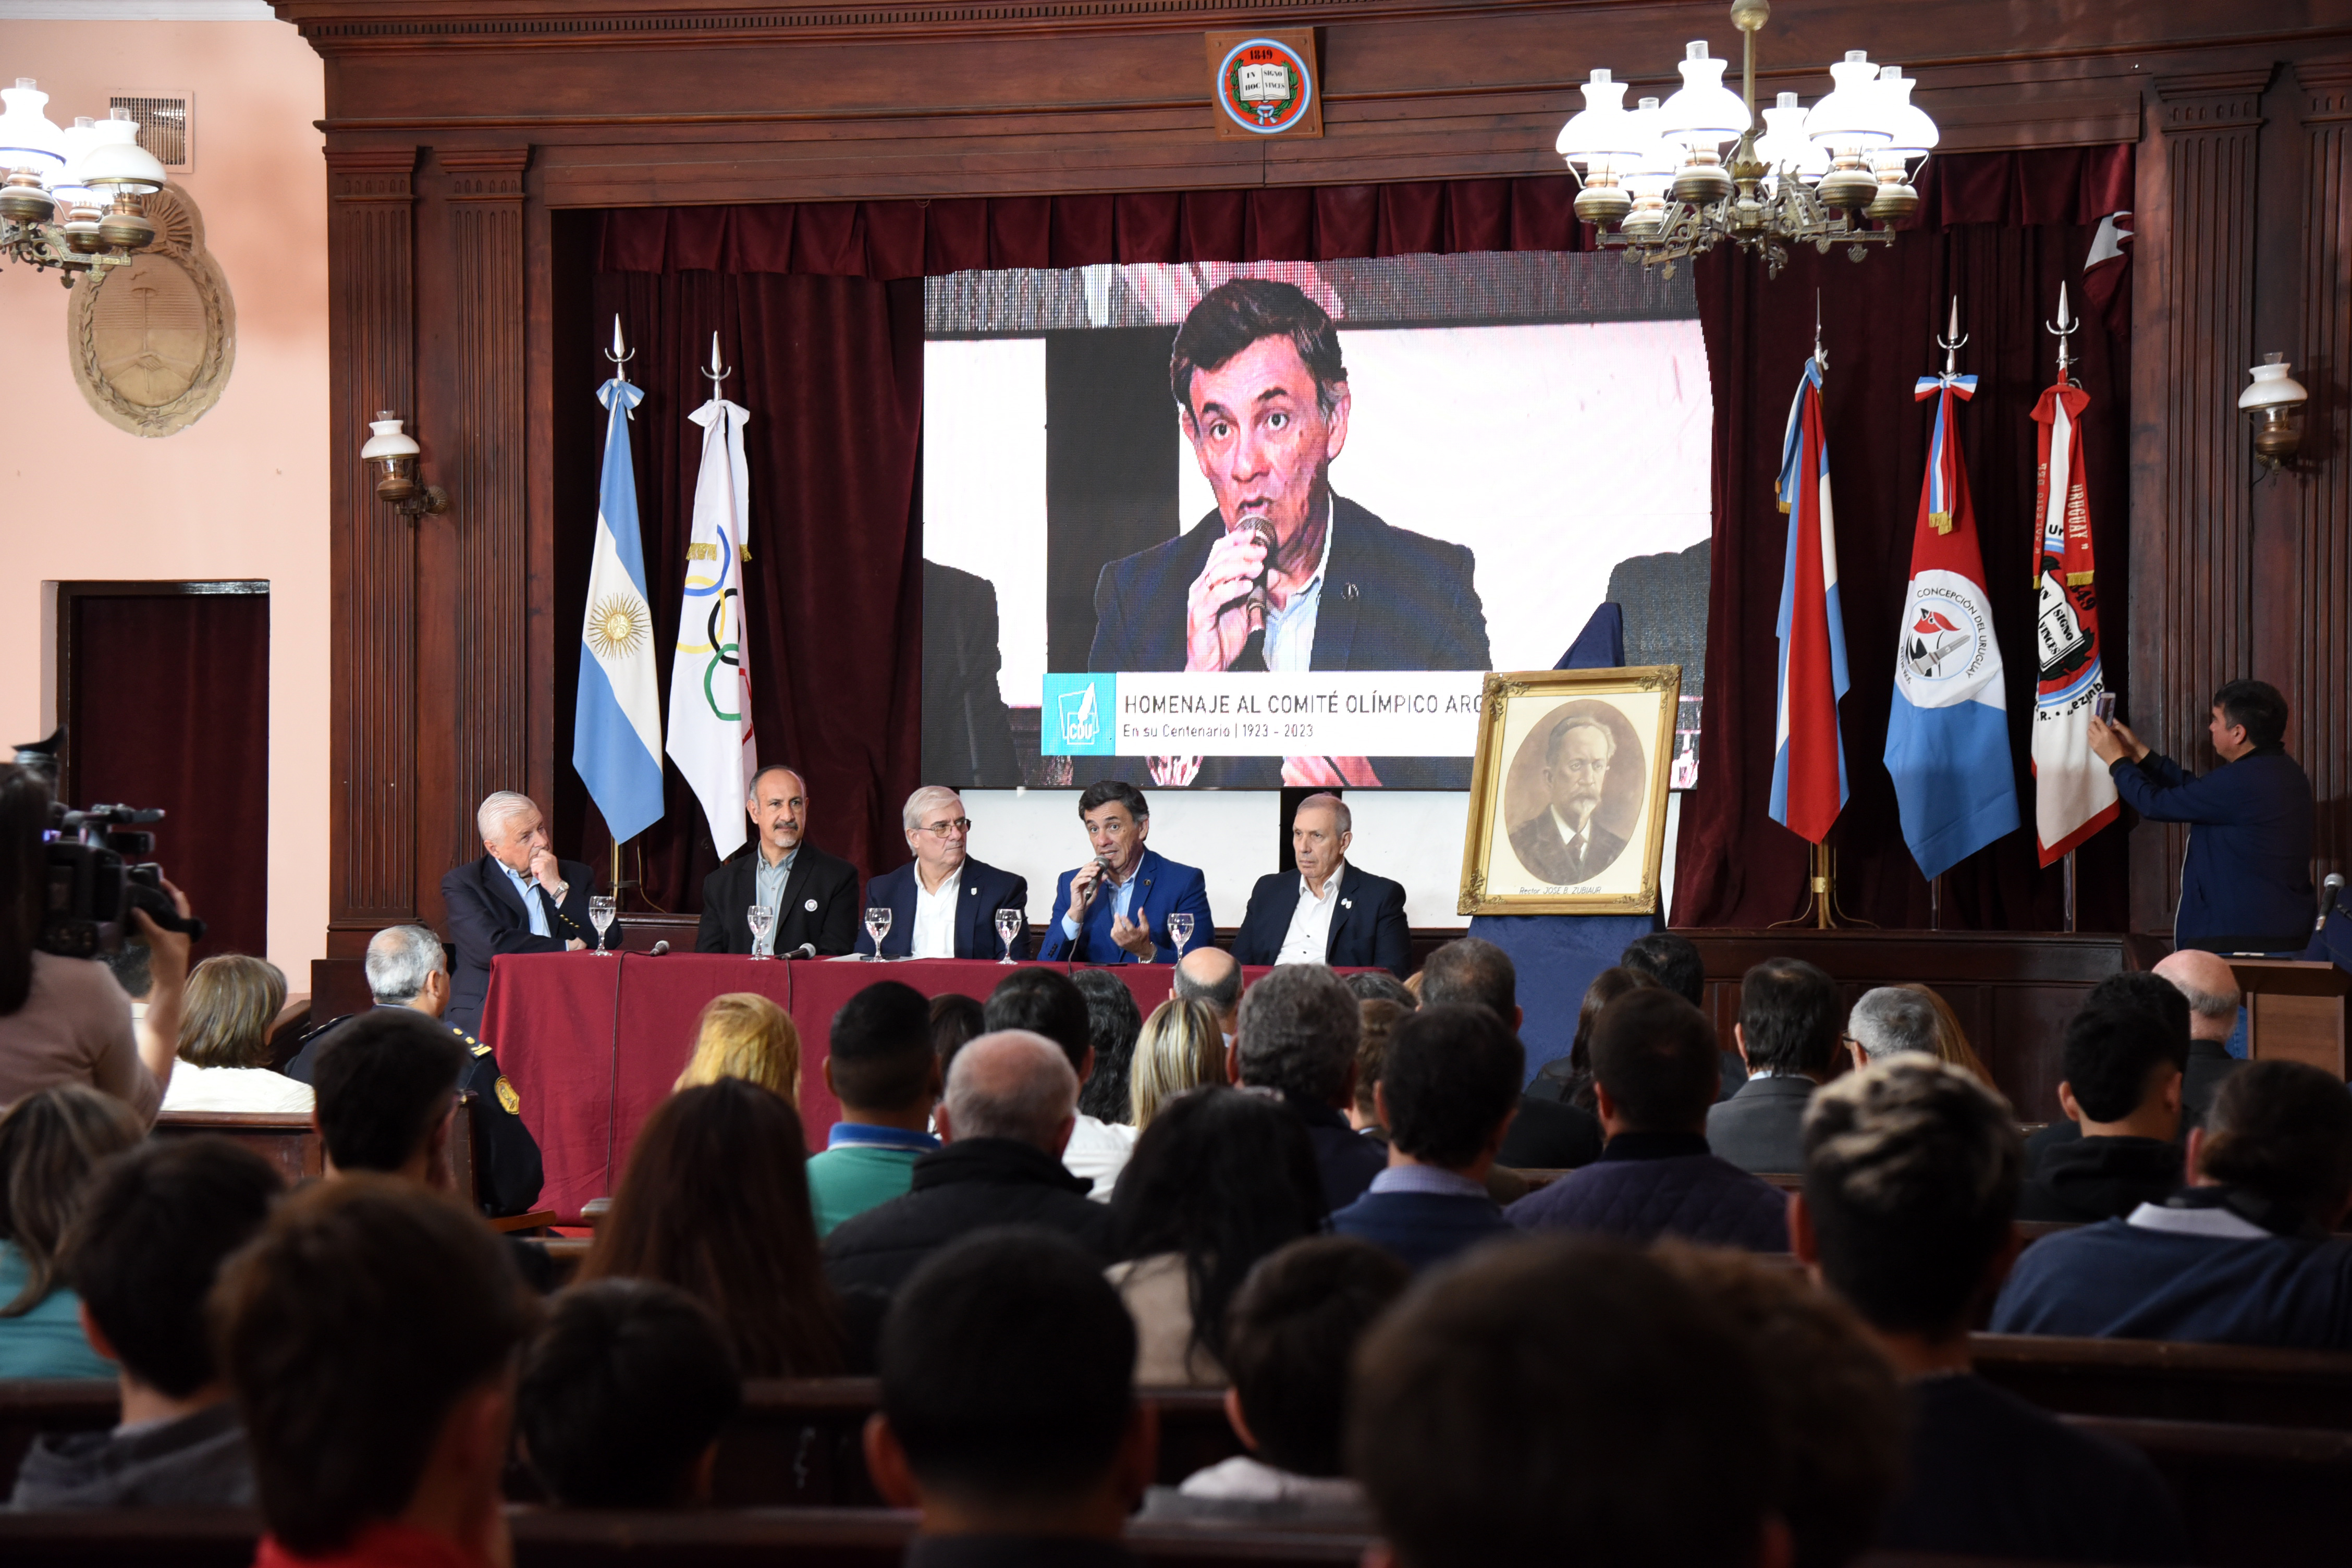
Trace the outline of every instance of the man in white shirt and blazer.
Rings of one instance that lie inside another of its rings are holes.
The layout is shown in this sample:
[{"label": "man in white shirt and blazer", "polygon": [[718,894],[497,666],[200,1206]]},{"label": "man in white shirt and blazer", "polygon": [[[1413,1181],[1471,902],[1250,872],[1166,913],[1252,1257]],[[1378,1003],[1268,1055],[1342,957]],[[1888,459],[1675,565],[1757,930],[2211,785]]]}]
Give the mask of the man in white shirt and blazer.
[{"label": "man in white shirt and blazer", "polygon": [[1352,838],[1352,815],[1338,795],[1317,794],[1301,802],[1294,816],[1292,837],[1297,873],[1273,873],[1257,880],[1232,949],[1234,958],[1245,966],[1313,962],[1338,967],[1382,967],[1402,979],[1411,965],[1411,938],[1402,884],[1370,874],[1344,858]]},{"label": "man in white shirt and blazer", "polygon": [[[876,876],[866,886],[866,907],[891,909],[892,918],[880,948],[884,957],[996,959],[1005,956],[1005,946],[995,927],[998,911],[1006,910],[1020,918],[1009,954],[1018,962],[1031,955],[1025,912],[1026,879],[971,858],[968,850],[971,826],[957,791],[940,785],[921,787],[909,796],[901,814],[907,840],[915,859],[909,864]],[[861,932],[855,951],[870,955],[876,949],[870,935]]]}]

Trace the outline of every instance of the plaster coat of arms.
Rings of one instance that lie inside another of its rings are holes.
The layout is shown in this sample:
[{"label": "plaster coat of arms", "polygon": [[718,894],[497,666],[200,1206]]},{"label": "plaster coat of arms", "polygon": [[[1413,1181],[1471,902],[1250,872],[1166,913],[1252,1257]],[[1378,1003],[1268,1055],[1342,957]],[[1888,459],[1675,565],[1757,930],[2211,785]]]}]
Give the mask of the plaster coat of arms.
[{"label": "plaster coat of arms", "polygon": [[211,410],[226,384],[235,359],[235,307],[225,275],[205,246],[201,214],[184,191],[170,185],[146,198],[145,212],[158,231],[154,242],[129,263],[83,279],[75,284],[68,325],[74,377],[93,409],[110,423],[134,435],[162,438],[185,428]]}]

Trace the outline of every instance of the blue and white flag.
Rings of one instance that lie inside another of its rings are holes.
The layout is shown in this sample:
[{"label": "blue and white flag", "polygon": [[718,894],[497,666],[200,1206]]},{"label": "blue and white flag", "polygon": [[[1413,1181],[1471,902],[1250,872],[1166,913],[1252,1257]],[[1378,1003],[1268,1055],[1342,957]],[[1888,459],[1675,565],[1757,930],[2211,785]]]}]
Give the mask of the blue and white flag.
[{"label": "blue and white flag", "polygon": [[[662,816],[662,737],[655,656],[628,430],[629,412],[646,394],[624,378],[604,382],[595,395],[609,412],[593,554],[585,607],[572,761],[616,844],[635,837]],[[621,342],[615,318],[615,349]]]}]

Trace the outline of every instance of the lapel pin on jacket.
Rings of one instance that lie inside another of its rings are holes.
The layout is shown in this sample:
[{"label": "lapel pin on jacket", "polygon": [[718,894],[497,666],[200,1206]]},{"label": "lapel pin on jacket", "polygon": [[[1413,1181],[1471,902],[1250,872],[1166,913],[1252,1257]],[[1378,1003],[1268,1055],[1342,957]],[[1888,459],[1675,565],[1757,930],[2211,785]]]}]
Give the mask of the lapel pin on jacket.
[{"label": "lapel pin on jacket", "polygon": [[818,901],[812,898],[805,900],[803,905],[805,911],[814,912],[818,909]]},{"label": "lapel pin on jacket", "polygon": [[1343,898],[1341,901],[1341,909],[1346,910],[1352,909],[1352,899]]}]

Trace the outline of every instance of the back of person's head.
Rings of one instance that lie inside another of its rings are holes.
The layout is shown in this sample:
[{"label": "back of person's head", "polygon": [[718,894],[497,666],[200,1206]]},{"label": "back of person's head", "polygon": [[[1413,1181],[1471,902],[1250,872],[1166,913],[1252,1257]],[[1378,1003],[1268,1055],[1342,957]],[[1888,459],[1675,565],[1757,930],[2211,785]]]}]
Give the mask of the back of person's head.
[{"label": "back of person's head", "polygon": [[83,1085],[55,1086],[24,1097],[0,1116],[0,1239],[14,1242],[26,1272],[23,1286],[13,1299],[0,1305],[0,1319],[23,1315],[46,1298],[58,1282],[58,1251],[85,1194],[91,1173],[103,1161],[137,1144],[147,1131],[125,1103]]},{"label": "back of person's head", "polygon": [[829,1028],[829,1069],[834,1090],[845,1106],[884,1111],[909,1110],[929,1104],[937,1079],[937,1058],[933,1048],[932,1007],[914,988],[896,981],[881,981],[861,989],[835,1013]]},{"label": "back of person's head", "polygon": [[878,1353],[881,1411],[918,1483],[931,1495],[990,1508],[1025,1505],[1034,1510],[1081,1500],[1105,1482],[1134,1413],[1135,1327],[1095,1259],[1070,1240],[1034,1230],[985,1230],[942,1248],[918,1268],[896,1295],[882,1326]]},{"label": "back of person's head", "polygon": [[1704,1006],[1705,984],[1705,963],[1697,946],[1687,938],[1669,932],[1653,932],[1629,944],[1620,956],[1619,965],[1643,973],[1696,1006]]},{"label": "back of person's head", "polygon": [[1073,1070],[1084,1077],[1092,1041],[1086,997],[1068,976],[1045,966],[1018,967],[993,989],[984,1007],[985,1032],[1024,1031],[1043,1037],[1061,1047]]},{"label": "back of person's head", "polygon": [[529,1467],[555,1504],[570,1508],[664,1509],[692,1501],[700,1462],[741,1406],[741,1375],[723,1331],[708,1310],[686,1292],[657,1281],[614,1279],[576,1285],[556,1297],[545,1321],[524,1352],[517,1391],[517,1425]]},{"label": "back of person's head", "polygon": [[205,1300],[223,1262],[260,1231],[285,1187],[278,1169],[268,1159],[223,1137],[203,1136],[142,1143],[98,1168],[63,1248],[63,1271],[121,1364],[135,1380],[173,1399],[187,1399],[218,1377],[205,1316]]},{"label": "back of person's head", "polygon": [[1847,1019],[1846,1030],[1859,1045],[1871,1061],[1906,1050],[1938,1057],[1939,1019],[1934,1007],[1924,994],[1900,986],[1880,986],[1866,992],[1854,1003]]},{"label": "back of person's head", "polygon": [[1934,1011],[1937,1024],[1935,1054],[1948,1065],[1961,1068],[1988,1088],[1996,1088],[1990,1074],[1971,1046],[1956,1012],[1939,992],[1922,983],[1901,983],[1893,988],[1918,994]]},{"label": "back of person's head", "polygon": [[1846,1019],[1834,980],[1816,965],[1800,959],[1774,958],[1755,965],[1745,973],[1741,985],[1739,1023],[1749,1068],[1758,1073],[1823,1074],[1832,1067]]},{"label": "back of person's head", "polygon": [[1162,1106],[1191,1089],[1225,1082],[1224,1047],[1217,1016],[1203,1003],[1173,996],[1158,1006],[1141,1026],[1131,1064],[1129,1112],[1132,1126],[1147,1128]]},{"label": "back of person's head", "polygon": [[583,1279],[636,1277],[672,1284],[701,1301],[722,1325],[747,1377],[779,1377],[833,1373],[841,1365],[837,1307],[822,1272],[805,1174],[806,1152],[799,1115],[782,1097],[742,1079],[726,1079],[674,1093],[645,1121],[630,1152],[625,1173],[580,1273]]},{"label": "back of person's head", "polygon": [[1812,1095],[1803,1121],[1804,1200],[1817,1244],[1822,1276],[1878,1330],[1940,1337],[1964,1331],[1980,1298],[1999,1282],[1987,1276],[2011,1234],[2021,1179],[2022,1146],[2008,1104],[1959,1068],[1906,1053],[1836,1078]]},{"label": "back of person's head", "polygon": [[1363,1484],[1401,1568],[1474,1568],[1557,1560],[1564,1553],[1614,1568],[1729,1568],[1756,1563],[1782,1462],[1754,1360],[1727,1316],[1650,1258],[1611,1241],[1540,1237],[1486,1250],[1423,1279],[1370,1331],[1358,1349],[1349,1415],[1350,1470]]},{"label": "back of person's head", "polygon": [[51,789],[45,774],[19,763],[0,767],[0,1016],[19,1012],[30,994],[32,959],[47,911],[47,847],[44,837],[50,826]]},{"label": "back of person's head", "polygon": [[190,972],[185,982],[184,1008],[176,1051],[180,1060],[203,1068],[265,1068],[269,1064],[269,1032],[285,1003],[288,984],[282,973],[264,960],[237,953],[205,958]]},{"label": "back of person's head", "polygon": [[2226,723],[2244,727],[2248,742],[2260,749],[2283,744],[2290,710],[2283,694],[2270,683],[2249,679],[2229,681],[2216,692],[2211,706],[2221,709]]},{"label": "back of person's head", "polygon": [[932,1046],[940,1066],[942,1081],[954,1056],[967,1042],[986,1031],[984,1004],[979,999],[955,992],[934,996],[929,1004]]},{"label": "back of person's head", "polygon": [[2125,1121],[2185,1068],[2188,1053],[2186,1035],[2176,1037],[2165,1020],[2149,1009],[2119,998],[2088,1000],[2065,1026],[2062,1048],[2062,1075],[2084,1118],[2092,1122],[2111,1123]]},{"label": "back of person's head", "polygon": [[1793,1568],[1840,1568],[1868,1550],[1904,1478],[1906,1417],[1904,1388],[1895,1370],[1849,1307],[1795,1271],[1768,1264],[1752,1254],[1666,1240],[1653,1249],[1655,1259],[1731,1317],[1747,1340],[1779,1433],[1778,1447],[1786,1458],[1777,1506],[1793,1538]]},{"label": "back of person's head", "polygon": [[2158,963],[2150,972],[2179,991],[2190,1009],[2192,1035],[2198,1024],[2203,1024],[2210,1037],[2225,1039],[2233,1030],[2242,1001],[2242,990],[2229,963],[2219,955],[2198,949],[2179,949]]},{"label": "back of person's head", "polygon": [[1359,1003],[1360,1026],[1354,1110],[1366,1122],[1379,1123],[1376,1092],[1391,1037],[1396,1027],[1416,1011],[1413,1005],[1379,998],[1367,998]]},{"label": "back of person's head", "polygon": [[790,1016],[772,999],[755,993],[740,992],[719,994],[705,1005],[698,1020],[695,1050],[672,1088],[682,1090],[731,1078],[753,1083],[796,1105],[799,1090],[802,1049],[799,1033]]},{"label": "back of person's head", "polygon": [[1344,1474],[1346,1420],[1350,1364],[1356,1346],[1375,1320],[1405,1292],[1412,1271],[1393,1255],[1360,1238],[1312,1236],[1291,1243],[1258,1261],[1228,1307],[1224,1363],[1256,1453],[1267,1465],[1295,1474],[1327,1478]]},{"label": "back of person's head", "polygon": [[1176,996],[1203,1004],[1220,1020],[1232,1016],[1240,1002],[1244,984],[1240,963],[1227,952],[1212,946],[1202,946],[1185,955],[1175,967],[1173,992]]},{"label": "back of person's head", "polygon": [[1074,1118],[1079,1084],[1064,1048],[1045,1036],[1024,1030],[994,1030],[973,1040],[959,1052],[949,1072],[942,1104],[946,1131],[953,1142],[987,1138],[1013,1140],[1059,1157],[1066,1126]]},{"label": "back of person's head", "polygon": [[2352,1198],[2352,1099],[2342,1081],[2308,1064],[2268,1059],[2246,1063],[2224,1079],[2207,1115],[2197,1162],[2198,1173],[2209,1181],[2245,1190],[2326,1231],[2336,1227]]},{"label": "back of person's head", "polygon": [[407,1005],[424,992],[432,974],[444,972],[445,952],[437,936],[426,927],[411,924],[386,928],[374,934],[366,949],[364,970],[373,999],[381,1005]]},{"label": "back of person's head", "polygon": [[1278,966],[1244,992],[1235,1037],[1238,1076],[1243,1085],[1293,1094],[1316,1104],[1344,1106],[1350,1093],[1349,1077],[1360,1032],[1360,1009],[1355,996],[1328,968],[1317,963]]},{"label": "back of person's head", "polygon": [[1445,943],[1432,952],[1420,972],[1419,1005],[1460,1004],[1487,1006],[1510,1026],[1516,1008],[1516,967],[1504,950],[1479,938],[1465,937]]},{"label": "back of person's head", "polygon": [[2154,1014],[2168,1044],[2176,1045],[2181,1059],[2185,1064],[2191,1041],[2191,1009],[2186,994],[2168,979],[2148,971],[2129,971],[2106,977],[2095,984],[2084,998],[2085,1007],[2126,1006]]},{"label": "back of person's head", "polygon": [[320,1044],[313,1070],[316,1118],[328,1156],[339,1173],[398,1171],[427,1146],[449,1115],[467,1060],[466,1047],[447,1027],[410,1009],[373,1009],[335,1027]]},{"label": "back of person's head", "polygon": [[1409,1011],[1418,1005],[1418,998],[1397,977],[1384,970],[1365,970],[1342,976],[1343,982],[1360,1002],[1379,1000],[1394,1004]]},{"label": "back of person's head", "polygon": [[1381,1069],[1380,1089],[1392,1147],[1423,1162],[1457,1171],[1473,1163],[1493,1143],[1517,1104],[1525,1077],[1525,1050],[1509,1026],[1488,1008],[1437,1002],[1424,1006],[1399,1023],[1391,1036]]},{"label": "back of person's head", "polygon": [[1114,971],[1108,969],[1079,969],[1070,976],[1084,998],[1087,1008],[1089,1041],[1094,1053],[1094,1068],[1081,1089],[1079,1110],[1105,1122],[1125,1122],[1129,1114],[1130,1068],[1143,1020],[1133,994]]},{"label": "back of person's head", "polygon": [[1580,1001],[1577,1026],[1569,1055],[1570,1068],[1589,1073],[1591,1069],[1591,1039],[1592,1028],[1601,1012],[1610,1004],[1634,990],[1659,985],[1659,982],[1643,971],[1624,964],[1603,969],[1589,984]]},{"label": "back of person's head", "polygon": [[228,1259],[210,1303],[216,1346],[246,1431],[262,1514],[274,1538],[296,1556],[324,1556],[345,1547],[364,1525],[395,1519],[408,1507],[444,1428],[461,1398],[505,1379],[533,1312],[500,1238],[446,1196],[390,1177],[363,1175],[301,1189],[279,1205],[260,1238]]},{"label": "back of person's head", "polygon": [[1706,1016],[1675,993],[1658,986],[1632,991],[1602,1009],[1596,1020],[1591,1046],[1594,1078],[1626,1131],[1682,1132],[1702,1131],[1718,1091],[1721,1069],[1718,1036]]},{"label": "back of person's head", "polygon": [[1185,1258],[1194,1344],[1214,1356],[1220,1353],[1227,1305],[1253,1264],[1283,1245],[1322,1229],[1327,1210],[1318,1164],[1305,1126],[1286,1106],[1266,1096],[1207,1087],[1167,1102],[1139,1138],[1111,1201],[1116,1247],[1122,1258],[1179,1254]]}]

